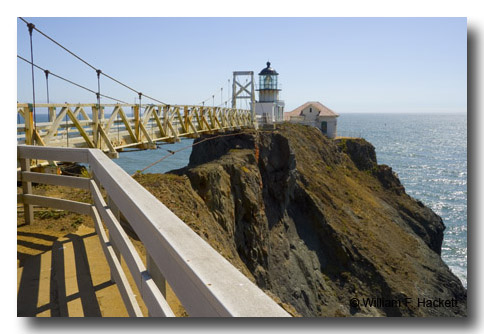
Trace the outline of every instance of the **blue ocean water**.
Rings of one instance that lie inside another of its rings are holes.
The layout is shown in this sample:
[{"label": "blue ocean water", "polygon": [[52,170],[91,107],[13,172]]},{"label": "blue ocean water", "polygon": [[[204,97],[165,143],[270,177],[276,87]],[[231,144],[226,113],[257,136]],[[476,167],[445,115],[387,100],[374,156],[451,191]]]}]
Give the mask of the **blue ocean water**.
[{"label": "blue ocean water", "polygon": [[[164,173],[171,170],[185,167],[188,163],[191,152],[191,146],[193,142],[193,139],[183,139],[177,143],[161,145],[157,150],[146,150],[121,152],[118,159],[112,160],[124,169],[127,173],[132,174],[147,167],[151,164],[156,163],[151,167],[145,170],[144,173]],[[175,151],[183,149],[175,154],[172,154],[166,150]],[[161,162],[157,163],[156,164],[157,160],[164,158]]]},{"label": "blue ocean water", "polygon": [[375,146],[378,163],[389,165],[396,172],[409,195],[420,200],[435,211],[443,220],[446,227],[442,249],[442,258],[467,288],[467,114],[342,114],[338,120],[338,133],[342,136],[346,133],[359,134]]}]

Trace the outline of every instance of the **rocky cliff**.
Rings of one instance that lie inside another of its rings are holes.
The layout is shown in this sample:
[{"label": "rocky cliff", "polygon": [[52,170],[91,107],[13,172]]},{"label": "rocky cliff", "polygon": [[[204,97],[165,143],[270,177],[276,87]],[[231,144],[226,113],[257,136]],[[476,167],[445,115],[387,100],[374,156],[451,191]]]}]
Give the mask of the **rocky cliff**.
[{"label": "rocky cliff", "polygon": [[374,146],[362,139],[328,140],[318,129],[294,124],[284,124],[271,131],[245,130],[236,135],[219,137],[205,141],[196,140],[188,167],[165,175],[150,174],[136,176],[137,180],[149,190],[246,275],[294,314],[306,316],[466,316],[467,292],[440,257],[444,226],[440,217],[420,202],[410,197],[390,167],[377,164]]}]

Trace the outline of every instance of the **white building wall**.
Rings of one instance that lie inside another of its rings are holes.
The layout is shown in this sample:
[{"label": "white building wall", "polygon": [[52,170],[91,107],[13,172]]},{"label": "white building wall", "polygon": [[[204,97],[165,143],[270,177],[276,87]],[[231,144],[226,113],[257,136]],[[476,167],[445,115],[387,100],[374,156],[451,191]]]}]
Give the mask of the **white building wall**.
[{"label": "white building wall", "polygon": [[315,108],[311,107],[306,107],[308,108],[303,109],[301,113],[301,116],[304,116],[306,122],[314,122],[317,120],[319,112],[320,111]]},{"label": "white building wall", "polygon": [[323,121],[327,122],[327,131],[325,135],[330,138],[335,138],[337,134],[337,116],[318,116],[319,111],[318,111],[313,108],[312,113],[309,108],[303,110],[301,116],[291,116],[289,121],[295,123],[311,126],[317,127],[318,129],[322,130],[322,123]]},{"label": "white building wall", "polygon": [[330,138],[335,138],[337,135],[337,117],[327,116],[319,116],[316,122],[320,125],[316,126],[322,130],[322,122],[325,121],[327,122],[327,129],[326,136]]}]

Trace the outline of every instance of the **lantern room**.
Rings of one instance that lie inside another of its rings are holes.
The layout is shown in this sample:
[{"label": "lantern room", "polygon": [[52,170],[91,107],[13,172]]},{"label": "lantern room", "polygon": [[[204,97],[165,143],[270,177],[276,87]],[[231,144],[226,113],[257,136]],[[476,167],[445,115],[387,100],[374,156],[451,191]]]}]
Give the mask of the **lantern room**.
[{"label": "lantern room", "polygon": [[271,67],[271,62],[266,62],[267,67],[262,70],[259,74],[259,88],[257,89],[259,92],[259,102],[276,102],[279,98],[279,93],[280,89],[278,87],[278,74],[276,70]]}]

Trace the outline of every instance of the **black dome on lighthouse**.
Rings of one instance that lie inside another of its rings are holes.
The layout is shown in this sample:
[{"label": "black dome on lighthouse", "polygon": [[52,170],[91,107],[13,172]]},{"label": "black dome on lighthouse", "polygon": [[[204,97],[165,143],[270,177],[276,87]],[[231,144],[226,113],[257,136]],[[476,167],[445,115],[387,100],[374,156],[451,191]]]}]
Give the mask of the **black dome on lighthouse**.
[{"label": "black dome on lighthouse", "polygon": [[260,75],[278,75],[278,74],[274,68],[270,67],[271,63],[269,61],[266,63],[267,67],[263,69],[262,70],[259,74]]}]

